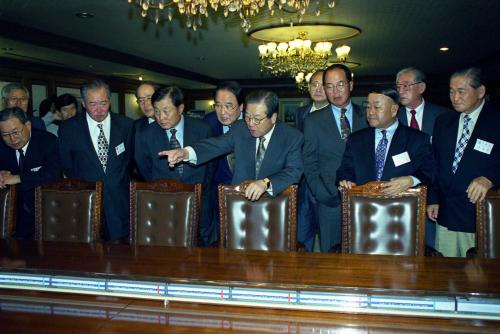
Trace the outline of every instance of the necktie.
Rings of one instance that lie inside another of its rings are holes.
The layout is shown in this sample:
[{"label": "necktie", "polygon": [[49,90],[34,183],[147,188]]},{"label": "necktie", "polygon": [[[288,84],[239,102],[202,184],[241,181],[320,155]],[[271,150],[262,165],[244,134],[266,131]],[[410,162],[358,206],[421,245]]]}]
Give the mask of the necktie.
[{"label": "necktie", "polygon": [[266,139],[265,137],[260,137],[259,140],[259,144],[256,156],[255,168],[256,170],[256,178],[258,178],[259,173],[260,169],[266,150],[264,143]]},{"label": "necktie", "polygon": [[[170,129],[171,136],[170,139],[170,143],[171,149],[180,149],[181,147],[181,146],[177,138],[176,139],[176,134],[177,130],[175,129]],[[179,163],[173,168],[180,174],[184,173],[183,172],[183,167],[182,163]]]},{"label": "necktie", "polygon": [[463,155],[465,149],[470,138],[470,136],[469,123],[471,119],[469,115],[465,115],[463,121],[463,128],[462,133],[455,150],[454,158],[452,168],[452,172],[455,173],[458,168],[458,165]]},{"label": "necktie", "polygon": [[19,157],[18,163],[20,172],[24,171],[23,170],[24,163],[25,159],[24,153],[22,149],[18,149]]},{"label": "necktie", "polygon": [[103,124],[99,124],[97,125],[100,131],[98,137],[98,157],[100,161],[103,168],[104,172],[106,172],[106,169],[108,157],[108,150],[109,146],[103,130]]},{"label": "necktie", "polygon": [[341,129],[341,137],[343,140],[347,140],[347,137],[350,135],[351,131],[349,121],[346,116],[346,112],[347,110],[346,108],[342,108],[341,111],[340,121]]},{"label": "necktie", "polygon": [[383,137],[379,142],[376,148],[375,156],[376,170],[376,181],[380,181],[382,176],[384,165],[385,159],[385,155],[387,147],[388,141],[386,135],[386,130],[382,130],[381,132],[383,136]]},{"label": "necktie", "polygon": [[415,129],[420,130],[418,123],[415,116],[416,115],[416,111],[415,110],[411,110],[410,112],[412,116],[411,115],[410,127]]}]

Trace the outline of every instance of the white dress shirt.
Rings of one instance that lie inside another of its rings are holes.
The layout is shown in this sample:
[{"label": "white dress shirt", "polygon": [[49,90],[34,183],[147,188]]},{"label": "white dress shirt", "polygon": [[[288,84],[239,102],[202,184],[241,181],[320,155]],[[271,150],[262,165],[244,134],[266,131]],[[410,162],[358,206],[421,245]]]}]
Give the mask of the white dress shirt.
[{"label": "white dress shirt", "polygon": [[111,116],[108,114],[105,119],[101,122],[97,122],[90,117],[88,113],[86,115],[87,120],[88,128],[94,148],[97,153],[98,151],[98,138],[100,131],[98,124],[103,124],[103,130],[109,147],[110,139]]}]

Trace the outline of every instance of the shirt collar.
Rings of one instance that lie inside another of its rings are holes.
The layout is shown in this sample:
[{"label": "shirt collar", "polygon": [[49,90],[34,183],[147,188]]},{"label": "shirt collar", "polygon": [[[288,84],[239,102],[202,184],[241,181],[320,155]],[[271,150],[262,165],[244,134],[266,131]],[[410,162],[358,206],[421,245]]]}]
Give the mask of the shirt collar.
[{"label": "shirt collar", "polygon": [[[394,134],[399,124],[399,122],[397,118],[396,118],[395,122],[386,129],[386,136],[388,137],[392,137]],[[382,133],[382,129],[376,128],[376,132],[380,134]]]},{"label": "shirt collar", "polygon": [[[351,109],[352,111],[352,102],[350,99],[348,103],[344,108],[346,109],[346,110],[348,113]],[[330,104],[332,109],[332,110],[337,111],[340,113],[342,108],[338,107],[333,104]]]},{"label": "shirt collar", "polygon": [[411,110],[415,110],[417,115],[423,112],[425,105],[425,101],[422,97],[422,100],[420,104],[414,109],[408,108],[410,107],[405,107],[406,110],[409,114]]},{"label": "shirt collar", "polygon": [[[478,118],[481,111],[484,106],[485,100],[483,99],[480,105],[474,110],[470,113],[468,114],[473,122],[474,123],[476,123]],[[462,112],[460,116],[462,121],[466,114]]]},{"label": "shirt collar", "polygon": [[275,123],[268,133],[267,133],[263,136],[266,140],[265,143],[269,144],[272,135],[276,126],[276,123]]},{"label": "shirt collar", "polygon": [[86,112],[86,117],[88,124],[92,127],[97,127],[98,124],[103,124],[103,126],[107,126],[107,125],[110,121],[111,117],[109,111],[108,114],[104,120],[100,122],[98,122],[91,118],[89,114],[87,113]]}]

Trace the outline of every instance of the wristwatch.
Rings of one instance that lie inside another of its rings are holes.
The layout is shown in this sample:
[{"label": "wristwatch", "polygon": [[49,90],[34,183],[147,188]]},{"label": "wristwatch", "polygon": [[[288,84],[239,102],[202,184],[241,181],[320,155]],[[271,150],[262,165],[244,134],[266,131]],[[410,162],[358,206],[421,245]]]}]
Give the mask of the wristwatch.
[{"label": "wristwatch", "polygon": [[264,178],[263,181],[265,183],[266,187],[266,189],[270,189],[269,188],[271,184],[271,182],[269,178]]}]

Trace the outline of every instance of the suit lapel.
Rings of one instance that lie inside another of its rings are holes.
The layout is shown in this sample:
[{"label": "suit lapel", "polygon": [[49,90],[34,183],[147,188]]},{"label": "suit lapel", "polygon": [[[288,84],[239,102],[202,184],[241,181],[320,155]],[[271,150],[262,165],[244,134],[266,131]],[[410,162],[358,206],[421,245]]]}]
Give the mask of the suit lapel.
[{"label": "suit lapel", "polygon": [[430,133],[432,136],[433,125],[435,121],[436,115],[433,113],[432,106],[425,102],[423,114],[421,130],[426,133]]},{"label": "suit lapel", "polygon": [[398,126],[394,134],[387,152],[386,159],[384,165],[382,176],[383,179],[387,179],[386,175],[389,174],[390,176],[395,167],[392,157],[397,154],[402,153],[402,147],[404,143],[405,139],[405,135],[402,126]]},{"label": "suit lapel", "polygon": [[446,129],[444,132],[445,134],[445,138],[447,138],[447,142],[442,144],[440,142],[439,144],[443,153],[442,154],[445,162],[445,166],[449,166],[449,171],[451,174],[454,157],[454,153],[456,145],[456,140],[458,133],[459,119],[460,115],[459,113],[452,119],[450,123],[444,125]]},{"label": "suit lapel", "polygon": [[[96,170],[101,170],[103,174],[104,172],[96,151],[93,144],[89,129],[88,123],[86,117],[87,113],[82,113],[80,117],[81,117],[80,120],[81,126],[84,130],[80,132],[83,136],[82,140],[82,146],[86,149],[89,156],[95,164]],[[87,143],[86,145],[84,144],[83,143]]]},{"label": "suit lapel", "polygon": [[[408,126],[407,116],[406,115],[406,111],[405,107],[400,107],[398,111],[398,119],[400,123],[406,126]],[[425,113],[424,114],[425,116]]]},{"label": "suit lapel", "polygon": [[[280,138],[282,137],[281,133],[284,125],[278,122],[277,122],[275,126],[274,130],[267,147],[266,152],[263,159],[259,173],[261,175],[267,175],[266,170],[269,165],[272,165],[272,161],[276,155],[279,151],[281,144]],[[256,175],[256,178],[259,179],[259,175]],[[255,160],[255,154],[254,157]],[[254,165],[255,167],[255,162]]]},{"label": "suit lapel", "polygon": [[[353,119],[352,132],[355,132],[366,127],[365,125],[366,123],[366,116],[361,107],[353,103],[352,105],[353,115]],[[335,127],[337,129],[337,133],[338,131],[337,127]]]}]

